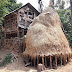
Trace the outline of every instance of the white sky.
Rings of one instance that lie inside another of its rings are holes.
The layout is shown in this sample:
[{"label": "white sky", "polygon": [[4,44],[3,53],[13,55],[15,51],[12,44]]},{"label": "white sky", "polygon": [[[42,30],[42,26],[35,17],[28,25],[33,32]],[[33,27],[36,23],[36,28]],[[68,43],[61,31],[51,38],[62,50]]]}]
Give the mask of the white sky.
[{"label": "white sky", "polygon": [[[22,5],[24,5],[29,2],[30,3],[38,10],[38,0],[17,0],[17,3],[21,3],[20,2],[24,4]],[[42,0],[43,2],[44,7],[48,7],[49,3],[50,0]],[[67,8],[70,4],[69,3],[65,5],[65,8]],[[57,0],[54,1],[56,2]],[[69,0],[64,0],[67,1]]]},{"label": "white sky", "polygon": [[[38,0],[17,0],[17,3],[21,3],[20,2],[24,4],[22,5],[24,5],[29,2],[30,3],[38,10]],[[44,5],[47,6],[48,6],[49,2],[49,0],[42,0]]]}]

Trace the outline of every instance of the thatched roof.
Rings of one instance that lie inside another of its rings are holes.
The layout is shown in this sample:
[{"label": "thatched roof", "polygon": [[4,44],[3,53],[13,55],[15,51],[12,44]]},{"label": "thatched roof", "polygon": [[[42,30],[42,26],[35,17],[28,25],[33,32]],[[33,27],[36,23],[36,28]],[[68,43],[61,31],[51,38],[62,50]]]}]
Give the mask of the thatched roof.
[{"label": "thatched roof", "polygon": [[26,40],[26,49],[24,53],[22,54],[27,55],[29,55],[33,57],[34,56],[38,55],[45,56],[43,55],[47,56],[52,55],[58,54],[57,55],[62,53],[63,54],[67,54],[71,53],[71,48],[70,50],[69,44],[61,28],[61,22],[58,15],[54,9],[50,8],[49,7],[46,11],[45,9],[45,12],[41,14],[35,19],[34,19],[33,23],[29,26],[29,29],[27,33]]}]

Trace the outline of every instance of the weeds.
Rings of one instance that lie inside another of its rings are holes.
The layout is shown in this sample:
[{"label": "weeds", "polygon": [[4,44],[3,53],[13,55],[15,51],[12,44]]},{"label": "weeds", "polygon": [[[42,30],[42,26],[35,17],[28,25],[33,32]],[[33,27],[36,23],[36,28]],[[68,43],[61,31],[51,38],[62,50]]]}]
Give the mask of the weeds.
[{"label": "weeds", "polygon": [[0,67],[3,66],[8,65],[6,64],[12,63],[12,57],[13,57],[11,53],[9,53],[9,55],[8,53],[0,63]]}]

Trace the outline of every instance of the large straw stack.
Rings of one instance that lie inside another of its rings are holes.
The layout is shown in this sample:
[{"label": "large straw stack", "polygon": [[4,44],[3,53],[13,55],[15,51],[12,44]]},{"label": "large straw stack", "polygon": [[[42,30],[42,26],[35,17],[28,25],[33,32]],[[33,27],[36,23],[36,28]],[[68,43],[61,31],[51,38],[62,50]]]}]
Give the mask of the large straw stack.
[{"label": "large straw stack", "polygon": [[[56,68],[58,64],[58,62],[56,61],[60,60],[61,65],[64,64],[65,66],[66,62],[67,61],[68,61],[70,57],[71,53],[71,48],[70,50],[69,44],[61,28],[61,22],[58,15],[54,9],[50,8],[49,7],[46,11],[41,14],[35,19],[34,19],[33,23],[29,26],[29,29],[27,33],[26,40],[26,49],[24,53],[23,54],[25,59],[27,59],[26,62],[31,61],[31,63],[35,63],[33,64],[34,66],[39,63],[40,63],[40,61],[47,66],[49,64],[52,69],[52,65],[55,65],[51,63],[55,63]],[[47,62],[49,59],[49,63]]]}]

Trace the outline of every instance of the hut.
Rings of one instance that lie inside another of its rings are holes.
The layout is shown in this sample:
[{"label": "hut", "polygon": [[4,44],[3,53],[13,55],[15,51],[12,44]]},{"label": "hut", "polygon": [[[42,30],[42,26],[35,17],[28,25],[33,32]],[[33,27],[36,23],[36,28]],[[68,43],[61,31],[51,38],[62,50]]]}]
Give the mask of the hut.
[{"label": "hut", "polygon": [[12,38],[16,37],[20,37],[19,38],[24,36],[25,35],[26,35],[29,25],[31,24],[34,18],[40,14],[30,3],[27,3],[27,4],[18,9],[11,12],[4,17],[3,25],[3,29],[6,29],[3,31],[4,37],[5,38],[10,39],[12,36]]},{"label": "hut", "polygon": [[37,17],[36,17],[32,23],[29,27],[29,28],[27,32],[26,39],[26,49],[23,53],[25,63],[31,62],[31,66],[36,66],[40,63],[44,64],[47,68],[48,67],[53,68],[53,67],[57,68],[57,65],[65,65],[69,60],[71,56],[71,50],[69,46],[69,42],[67,41],[66,37],[63,32],[61,27],[62,25],[58,15],[56,11],[54,10],[56,9],[49,8],[48,9]]}]

